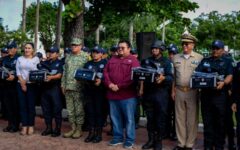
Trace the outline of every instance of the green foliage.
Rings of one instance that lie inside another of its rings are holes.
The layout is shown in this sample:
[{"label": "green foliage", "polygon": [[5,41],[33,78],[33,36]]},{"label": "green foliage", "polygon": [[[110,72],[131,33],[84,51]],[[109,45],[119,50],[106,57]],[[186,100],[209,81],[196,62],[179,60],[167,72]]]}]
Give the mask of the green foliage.
[{"label": "green foliage", "polygon": [[81,0],[71,0],[69,4],[65,5],[65,10],[62,14],[64,18],[66,18],[68,22],[70,22],[75,18],[80,15],[83,11],[82,2]]},{"label": "green foliage", "polygon": [[192,30],[193,32],[199,40],[198,44],[200,48],[209,48],[210,45],[212,41],[218,39],[224,41],[225,45],[229,45],[229,48],[236,49],[240,50],[240,38],[239,40],[240,34],[240,20],[239,22],[240,16],[240,11],[236,12],[232,12],[231,14],[220,15],[217,11],[213,11],[208,14],[202,14],[197,18],[193,21],[195,21],[193,25],[192,26]]},{"label": "green foliage", "polygon": [[[39,20],[39,32],[40,40],[44,46],[45,49],[47,49],[53,45],[54,44],[56,28],[57,18],[57,10],[58,6],[56,3],[52,4],[52,3],[46,1],[42,1],[41,3],[40,1],[40,6],[39,15],[40,13]],[[26,30],[27,32],[30,36],[32,38],[34,37],[36,14],[36,3],[32,3],[28,8],[27,6],[26,15]]]}]

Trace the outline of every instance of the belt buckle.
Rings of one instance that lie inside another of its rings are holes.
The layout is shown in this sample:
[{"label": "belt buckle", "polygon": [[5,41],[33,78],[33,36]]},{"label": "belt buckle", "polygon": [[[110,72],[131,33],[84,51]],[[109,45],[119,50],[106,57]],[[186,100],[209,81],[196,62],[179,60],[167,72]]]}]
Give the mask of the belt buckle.
[{"label": "belt buckle", "polygon": [[183,87],[183,91],[186,92],[188,91],[187,87]]}]

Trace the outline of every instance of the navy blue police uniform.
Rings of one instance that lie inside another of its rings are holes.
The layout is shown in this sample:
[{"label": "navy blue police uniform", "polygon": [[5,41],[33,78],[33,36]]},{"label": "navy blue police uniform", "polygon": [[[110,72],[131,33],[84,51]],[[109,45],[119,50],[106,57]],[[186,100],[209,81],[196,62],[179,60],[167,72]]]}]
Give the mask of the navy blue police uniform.
[{"label": "navy blue police uniform", "polygon": [[239,109],[240,103],[240,93],[239,95],[240,89],[240,63],[239,61],[236,65],[236,67],[234,69],[233,82],[232,87],[233,85],[232,90],[233,104],[234,102],[237,106],[237,109],[238,107],[235,117],[236,115],[237,125],[237,131],[236,129],[237,137],[237,146],[239,150],[240,146],[240,113]]},{"label": "navy blue police uniform", "polygon": [[[16,63],[19,56],[20,55],[16,54],[13,56],[7,56],[3,58],[2,62],[2,66],[3,66],[15,77],[13,81],[9,81],[5,80],[4,82],[3,95],[3,106],[5,107],[6,111],[6,115],[8,122],[8,126],[2,130],[5,132],[17,132],[19,129],[20,119],[19,108],[19,104],[17,96],[17,91],[16,87],[17,83],[16,66]],[[17,48],[17,46],[15,42],[13,41],[14,42],[10,42],[7,47],[8,49]]]},{"label": "navy blue police uniform", "polygon": [[[166,126],[167,113],[169,97],[168,91],[171,86],[173,78],[171,63],[168,59],[162,56],[160,58],[150,57],[146,59],[141,62],[141,66],[145,68],[156,69],[156,66],[162,68],[164,73],[165,79],[162,83],[158,84],[155,82],[152,83],[148,82],[144,82],[143,95],[142,101],[143,107],[147,117],[147,124],[148,138],[149,136],[148,142],[141,148],[146,149],[152,148],[157,149],[162,149],[162,139],[165,134]],[[164,50],[163,43],[159,42],[160,43],[156,42],[150,47],[153,48],[159,48],[160,50]]]},{"label": "navy blue police uniform", "polygon": [[[201,94],[201,108],[204,126],[204,148],[207,149],[213,149],[214,146],[216,148],[214,149],[222,150],[224,149],[225,137],[225,129],[226,125],[225,121],[227,112],[226,110],[227,106],[228,94],[228,88],[225,84],[222,89],[218,90],[215,88],[210,88],[202,89]],[[223,56],[219,58],[215,58],[211,56],[212,57],[204,58],[196,69],[196,71],[202,72],[209,73],[217,72],[219,76],[224,76],[224,78],[229,75],[233,75],[233,67],[231,61]],[[216,45],[218,42],[217,43],[213,42],[212,46],[216,46],[219,48],[223,48],[222,43],[222,41],[220,45]]]},{"label": "navy blue police uniform", "polygon": [[[58,136],[61,134],[62,114],[62,107],[61,88],[61,79],[56,79],[58,80],[52,80],[48,82],[43,82],[42,87],[42,93],[41,102],[43,113],[43,114],[47,128],[46,129],[42,134],[43,136],[51,134],[53,137]],[[44,66],[48,66],[49,71],[54,75],[63,73],[63,66],[62,61],[58,59],[54,60],[49,59],[51,60],[44,61],[42,66],[45,68]],[[58,48],[54,47],[50,48],[50,52],[59,52]],[[54,118],[56,126],[54,130],[52,130],[52,121]]]},{"label": "navy blue police uniform", "polygon": [[[87,81],[86,80],[84,89],[85,89],[86,102],[85,105],[87,117],[89,128],[89,134],[87,138],[86,137],[85,142],[91,142],[91,141],[96,143],[101,141],[102,139],[102,135],[101,137],[102,132],[102,128],[104,124],[104,108],[106,108],[106,101],[106,90],[104,86],[102,80],[100,86],[95,86],[95,81]],[[87,62],[84,66],[85,70],[86,69],[92,70],[100,74],[96,77],[103,80],[102,76],[103,70],[107,62],[105,58],[100,60],[101,61],[95,62],[92,60]],[[95,51],[99,53],[103,53],[103,49],[101,47],[97,46],[91,51]]]}]

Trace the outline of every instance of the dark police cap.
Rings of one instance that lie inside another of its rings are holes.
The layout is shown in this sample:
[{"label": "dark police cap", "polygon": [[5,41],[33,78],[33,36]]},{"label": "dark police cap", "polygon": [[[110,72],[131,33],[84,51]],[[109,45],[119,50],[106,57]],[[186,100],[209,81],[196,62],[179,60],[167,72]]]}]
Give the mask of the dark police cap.
[{"label": "dark police cap", "polygon": [[163,52],[166,48],[166,47],[164,43],[165,42],[159,41],[161,40],[156,40],[156,41],[152,43],[151,48],[151,49],[156,48],[158,48],[162,50]]},{"label": "dark police cap", "polygon": [[89,48],[85,46],[83,46],[82,49],[84,52],[90,52]]},{"label": "dark police cap", "polygon": [[16,41],[11,41],[7,43],[7,49],[17,48],[17,44]]},{"label": "dark police cap", "polygon": [[7,54],[8,53],[8,49],[5,47],[1,49],[1,53],[6,53]]},{"label": "dark police cap", "polygon": [[64,50],[64,53],[71,53],[71,48],[66,47]]},{"label": "dark police cap", "polygon": [[105,51],[103,48],[98,45],[96,45],[96,46],[92,48],[91,52],[104,53]]},{"label": "dark police cap", "polygon": [[37,52],[36,55],[39,59],[42,59],[43,58],[43,54],[41,52]]},{"label": "dark police cap", "polygon": [[132,54],[138,54],[138,52],[136,48],[132,48],[130,52]]},{"label": "dark police cap", "polygon": [[118,50],[118,46],[117,45],[113,45],[110,49],[110,51],[115,52]]},{"label": "dark police cap", "polygon": [[49,51],[51,53],[55,53],[53,52],[59,53],[59,48],[55,46],[54,46],[50,48]]},{"label": "dark police cap", "polygon": [[224,49],[224,45],[223,41],[219,40],[216,40],[212,42],[211,48],[213,49],[217,48],[218,49]]},{"label": "dark police cap", "polygon": [[177,54],[178,53],[178,49],[176,45],[171,43],[167,48],[169,53]]}]

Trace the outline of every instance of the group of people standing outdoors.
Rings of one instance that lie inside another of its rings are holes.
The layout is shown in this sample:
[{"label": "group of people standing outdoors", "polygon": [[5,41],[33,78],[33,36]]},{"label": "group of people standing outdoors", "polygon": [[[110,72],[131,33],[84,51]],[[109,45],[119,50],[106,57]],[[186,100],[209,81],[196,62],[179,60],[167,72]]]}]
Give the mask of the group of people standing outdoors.
[{"label": "group of people standing outdoors", "polygon": [[[110,117],[113,137],[109,144],[111,146],[123,144],[123,148],[132,149],[136,138],[135,125],[136,108],[140,97],[142,106],[147,118],[147,125],[148,139],[141,149],[150,149],[159,150],[163,149],[162,141],[166,136],[170,123],[173,127],[171,132],[173,139],[176,133],[177,145],[174,150],[192,150],[197,137],[198,125],[198,104],[201,103],[201,111],[204,127],[204,150],[223,150],[227,132],[228,120],[232,121],[232,117],[229,113],[232,104],[232,110],[236,112],[240,97],[239,93],[240,83],[240,64],[238,63],[234,69],[232,58],[224,54],[224,43],[218,39],[212,42],[211,49],[212,55],[206,58],[194,51],[198,39],[186,31],[181,37],[182,49],[182,53],[178,53],[177,45],[171,44],[167,47],[162,41],[158,40],[152,43],[150,51],[151,56],[139,62],[138,58],[131,53],[131,45],[129,41],[125,40],[120,40],[117,46],[113,48],[113,55],[108,59],[103,59],[104,49],[98,45],[91,49],[90,54],[82,50],[83,46],[82,40],[77,38],[72,39],[71,46],[71,53],[67,54],[65,58],[61,60],[59,58],[59,49],[56,47],[52,47],[47,51],[48,57],[44,62],[34,55],[34,43],[26,43],[24,49],[23,56],[17,55],[17,44],[14,42],[8,43],[7,48],[2,50],[2,52],[7,51],[7,55],[1,59],[1,66],[11,70],[5,80],[1,79],[1,95],[2,103],[6,111],[8,123],[7,127],[2,130],[5,132],[18,132],[21,123],[20,135],[30,135],[34,133],[35,113],[35,104],[37,96],[40,91],[42,109],[46,127],[42,134],[44,136],[50,135],[56,137],[61,135],[62,114],[62,97],[65,96],[67,110],[68,112],[68,120],[71,126],[71,130],[63,134],[63,138],[71,138],[76,139],[82,136],[82,126],[86,120],[89,132],[84,142],[88,142],[99,143],[102,139],[102,130],[108,113]],[[218,80],[216,88],[194,89],[190,87],[190,80],[194,71],[209,73],[217,72],[220,75],[224,76],[223,80]],[[144,68],[154,69],[159,68],[163,70],[155,77],[153,82],[137,81],[132,79],[132,69],[140,66]],[[45,66],[49,66],[51,72],[55,69],[55,74],[48,74],[44,82],[39,85],[29,80],[29,72],[40,69]],[[76,80],[74,77],[75,71],[80,68],[88,69],[103,74],[92,81]],[[240,147],[240,124],[238,123],[237,127],[238,147],[236,147],[232,136],[228,136],[232,143],[228,142],[228,148],[232,150]],[[169,58],[165,57],[163,53],[167,49],[169,53]],[[239,123],[240,118],[239,111],[236,116]],[[106,109],[110,110],[106,114]]]}]

